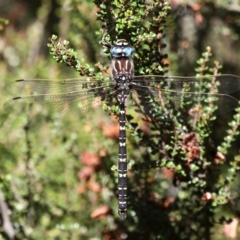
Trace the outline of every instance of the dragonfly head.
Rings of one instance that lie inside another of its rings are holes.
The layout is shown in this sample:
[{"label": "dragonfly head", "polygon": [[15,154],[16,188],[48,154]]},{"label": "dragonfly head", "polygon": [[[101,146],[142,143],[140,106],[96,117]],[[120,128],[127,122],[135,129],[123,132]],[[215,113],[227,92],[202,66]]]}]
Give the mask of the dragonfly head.
[{"label": "dragonfly head", "polygon": [[117,58],[115,59],[124,58],[129,58],[133,56],[135,50],[134,49],[125,39],[119,39],[115,44],[111,46],[110,53],[112,58]]}]

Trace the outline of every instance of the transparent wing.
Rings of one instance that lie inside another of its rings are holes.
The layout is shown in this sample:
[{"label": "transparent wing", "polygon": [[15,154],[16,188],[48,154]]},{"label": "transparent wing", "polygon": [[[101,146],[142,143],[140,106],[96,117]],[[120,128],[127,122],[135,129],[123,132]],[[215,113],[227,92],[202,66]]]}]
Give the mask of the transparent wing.
[{"label": "transparent wing", "polygon": [[86,81],[86,78],[82,79],[72,79],[59,81],[34,79],[20,80],[16,81],[15,84],[11,84],[6,87],[6,90],[10,92],[16,92],[16,90],[21,93],[21,96],[13,98],[4,104],[5,110],[14,114],[24,114],[28,113],[29,116],[33,116],[40,113],[44,115],[52,111],[56,115],[62,118],[66,118],[71,120],[84,117],[92,117],[94,108],[96,110],[101,110],[105,100],[106,101],[112,101],[116,93],[112,86],[112,84],[109,80],[99,81],[99,79],[91,79],[91,81]]},{"label": "transparent wing", "polygon": [[[117,105],[116,98],[117,90],[115,90],[115,84],[114,79],[107,77],[102,78],[96,77],[82,77],[82,78],[62,80],[26,79],[19,80],[6,86],[6,91],[14,95],[19,94],[19,97],[15,97],[7,102],[4,106],[6,110],[15,114],[29,113],[34,115],[38,113],[46,114],[48,112],[53,112],[61,117],[65,117],[70,119],[77,115],[81,117],[91,117],[93,112],[90,109],[102,109],[105,100],[112,105]],[[190,77],[174,77],[152,76],[136,76],[131,84],[131,89],[135,90],[141,99],[145,96],[151,96],[162,104],[170,99],[178,107],[185,99],[185,102],[191,102],[193,107],[197,104],[208,104],[207,100],[210,96],[214,98],[218,109],[217,114],[225,113],[237,107],[238,103],[236,99],[226,94],[234,92],[240,89],[240,78],[233,75],[223,75],[214,77],[212,76],[202,78]]]},{"label": "transparent wing", "polygon": [[[207,78],[185,77],[172,77],[150,76],[143,76],[135,77],[133,84],[133,89],[135,89],[138,95],[142,102],[144,102],[144,92],[149,92],[152,97],[162,105],[170,101],[178,108],[183,105],[188,105],[188,110],[197,106],[217,108],[215,114],[222,114],[232,110],[238,107],[238,100],[226,93],[230,93],[235,92],[240,88],[240,78],[236,76],[232,75],[224,75],[223,76],[211,77]],[[145,108],[146,111],[146,105]]]},{"label": "transparent wing", "polygon": [[161,89],[171,90],[181,92],[188,86],[190,92],[206,93],[206,89],[211,91],[211,88],[217,88],[217,93],[224,94],[228,94],[233,93],[240,90],[240,77],[234,75],[226,74],[226,75],[198,77],[183,77],[175,76],[169,77],[153,75],[151,76],[138,76],[134,77],[134,83],[138,85],[145,86],[153,87],[157,84],[161,84]]},{"label": "transparent wing", "polygon": [[60,80],[48,79],[21,79],[9,84],[5,86],[5,90],[9,93],[14,96],[17,94],[23,96],[35,95],[48,94],[59,94],[77,92],[105,87],[109,87],[114,84],[114,80],[108,77],[103,78],[95,77],[81,77],[83,78],[69,79]]}]

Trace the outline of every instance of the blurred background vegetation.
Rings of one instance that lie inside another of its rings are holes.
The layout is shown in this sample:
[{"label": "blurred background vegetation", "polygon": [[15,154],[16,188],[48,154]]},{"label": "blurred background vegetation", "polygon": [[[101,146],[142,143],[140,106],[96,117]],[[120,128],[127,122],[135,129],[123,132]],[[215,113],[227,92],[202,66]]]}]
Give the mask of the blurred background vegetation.
[{"label": "blurred background vegetation", "polygon": [[[182,185],[182,191],[172,184],[173,173],[165,168],[154,168],[129,172],[130,196],[129,215],[126,221],[120,221],[117,212],[117,173],[110,169],[117,164],[118,146],[118,126],[115,118],[103,115],[97,116],[91,121],[68,122],[55,119],[50,115],[30,122],[26,115],[17,116],[13,114],[6,113],[2,106],[1,112],[0,159],[1,164],[0,187],[0,201],[1,218],[0,239],[129,239],[237,239],[238,227],[239,201],[237,201],[240,195],[237,171],[239,167],[229,164],[234,159],[239,159],[239,139],[234,139],[234,144],[231,144],[229,159],[221,170],[221,179],[227,179],[230,168],[234,173],[226,188],[231,187],[228,203],[220,204],[214,208],[205,208],[193,211],[191,200],[195,190],[187,191]],[[110,61],[99,44],[101,37],[100,30],[103,24],[96,19],[101,3],[106,4],[107,1],[95,1],[96,5],[91,0],[50,0],[28,1],[0,0],[0,72],[1,106],[9,99],[10,95],[4,90],[4,86],[18,79],[31,77],[36,78],[52,78],[57,79],[79,77],[78,72],[54,60],[47,45],[52,34],[68,40],[77,53],[78,59],[93,66],[98,62],[107,67]],[[161,51],[169,56],[163,62],[169,66],[167,75],[179,75],[190,76],[196,74],[197,61],[209,45],[214,58],[222,65],[221,73],[240,75],[239,63],[240,59],[240,7],[238,1],[176,1],[167,1],[171,6],[163,31],[163,40],[166,45]],[[129,160],[141,161],[145,154],[143,149],[137,144],[136,135],[128,133]],[[215,131],[221,130],[224,123],[226,132],[226,121],[231,121],[231,115],[218,121],[215,125]],[[147,124],[139,119],[141,127],[146,133],[149,129]],[[204,219],[199,217],[204,210],[208,218]],[[205,191],[206,205],[211,197]],[[151,1],[138,1],[147,4],[151,4]],[[234,218],[230,225],[225,221]],[[123,4],[126,1],[115,1]],[[200,199],[204,195],[196,195]]]}]

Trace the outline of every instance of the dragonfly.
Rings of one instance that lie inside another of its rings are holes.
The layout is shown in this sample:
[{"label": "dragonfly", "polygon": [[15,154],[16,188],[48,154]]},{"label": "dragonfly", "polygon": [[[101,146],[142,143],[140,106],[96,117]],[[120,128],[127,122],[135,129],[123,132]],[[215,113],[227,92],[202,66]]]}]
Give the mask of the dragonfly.
[{"label": "dragonfly", "polygon": [[[13,89],[18,89],[15,91],[21,92],[21,96],[16,96],[5,103],[5,110],[12,111],[20,110],[24,108],[30,113],[34,114],[43,112],[53,111],[63,117],[71,118],[71,116],[79,112],[85,115],[91,114],[90,108],[98,109],[107,102],[118,105],[119,110],[118,114],[119,128],[118,173],[118,212],[120,219],[124,220],[127,216],[127,158],[126,135],[126,112],[128,96],[132,94],[139,97],[149,96],[160,102],[159,92],[161,92],[161,99],[173,98],[174,102],[179,103],[182,96],[185,94],[188,100],[199,103],[199,99],[202,104],[209,95],[217,98],[216,104],[217,106],[216,114],[223,114],[237,107],[238,103],[237,99],[228,95],[240,89],[240,77],[232,75],[224,75],[204,77],[184,77],[172,76],[148,75],[134,76],[134,62],[133,58],[135,50],[133,46],[125,39],[118,39],[114,44],[107,41],[102,41],[102,45],[108,48],[110,53],[110,57],[111,75],[107,77],[81,77],[74,79],[52,80],[54,79],[20,79],[10,84],[5,88],[11,93]],[[211,88],[212,78],[216,84],[218,90],[214,92],[208,92],[203,88],[199,88],[199,82],[208,82]]]}]

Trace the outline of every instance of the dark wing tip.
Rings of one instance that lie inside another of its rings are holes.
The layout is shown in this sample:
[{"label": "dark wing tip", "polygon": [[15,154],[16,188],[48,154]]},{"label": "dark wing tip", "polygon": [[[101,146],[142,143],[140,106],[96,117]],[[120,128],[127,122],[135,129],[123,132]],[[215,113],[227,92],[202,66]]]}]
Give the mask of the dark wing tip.
[{"label": "dark wing tip", "polygon": [[20,79],[16,80],[16,82],[20,82],[25,80],[23,79]]}]

